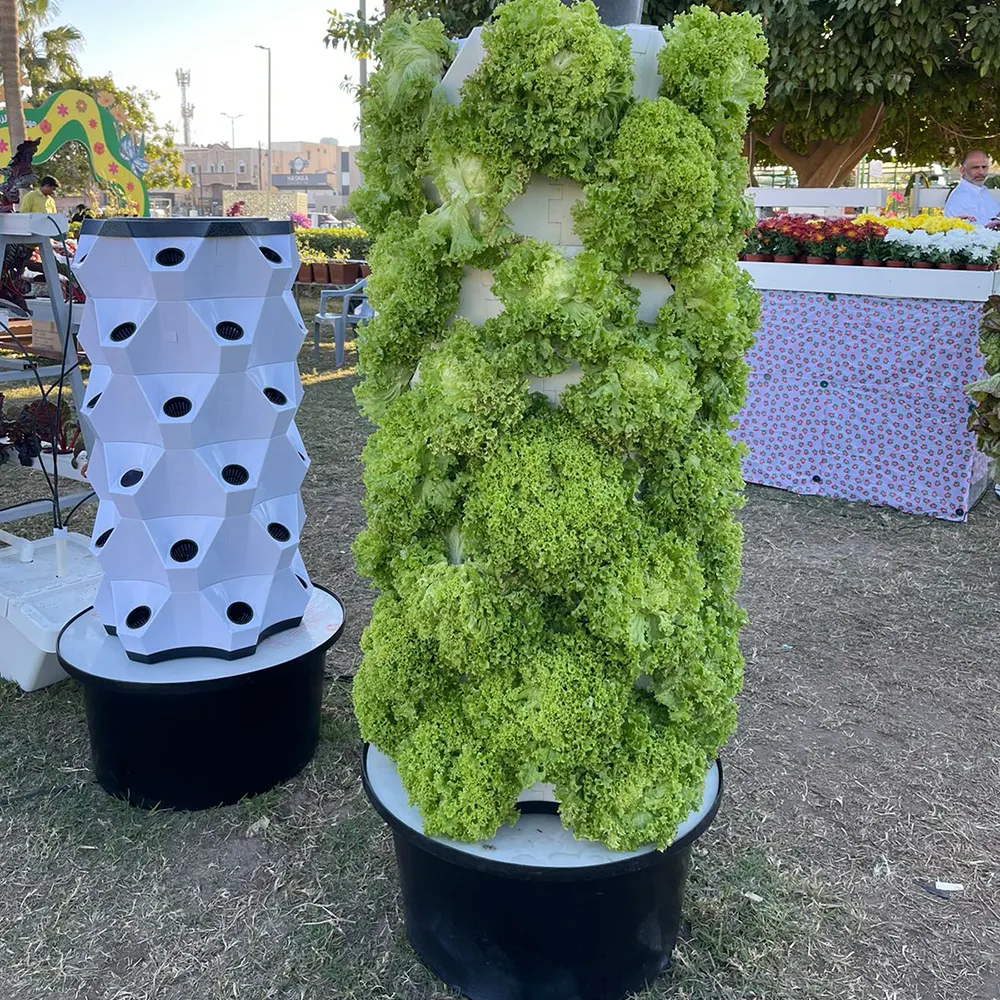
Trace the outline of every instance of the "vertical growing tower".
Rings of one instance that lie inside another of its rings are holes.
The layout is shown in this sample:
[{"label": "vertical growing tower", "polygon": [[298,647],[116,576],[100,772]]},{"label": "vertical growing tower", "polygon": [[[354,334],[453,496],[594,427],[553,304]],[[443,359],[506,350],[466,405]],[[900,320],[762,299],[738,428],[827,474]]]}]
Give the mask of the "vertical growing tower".
[{"label": "vertical growing tower", "polygon": [[129,659],[149,663],[197,654],[232,659],[252,654],[264,637],[300,623],[312,589],[297,546],[306,515],[298,492],[309,462],[293,419],[302,395],[296,357],[305,332],[289,290],[298,261],[290,224],[251,220],[181,220],[117,219],[84,223],[74,270],[88,297],[79,338],[93,365],[81,411],[95,442],[87,475],[100,500],[92,542],[105,574],[95,605],[105,629],[119,637]]},{"label": "vertical growing tower", "polygon": [[756,19],[697,8],[666,29],[603,26],[590,2],[567,7],[557,0],[511,0],[454,52],[438,22],[389,18],[378,49],[380,64],[361,112],[365,187],[355,201],[362,223],[376,234],[369,293],[378,314],[361,336],[359,401],[377,428],[364,451],[368,527],[355,544],[360,568],[380,588],[353,693],[363,735],[393,760],[428,833],[469,840],[490,836],[511,816],[520,792],[537,781],[553,784],[563,822],[577,834],[620,850],[670,842],[679,822],[700,800],[708,766],[733,729],[742,665],[737,642],[743,615],[734,600],[740,570],[740,456],[728,433],[745,394],[746,354],[756,322],[756,298],[735,263],[749,214],[741,149],[749,105],[763,99],[765,45]]}]

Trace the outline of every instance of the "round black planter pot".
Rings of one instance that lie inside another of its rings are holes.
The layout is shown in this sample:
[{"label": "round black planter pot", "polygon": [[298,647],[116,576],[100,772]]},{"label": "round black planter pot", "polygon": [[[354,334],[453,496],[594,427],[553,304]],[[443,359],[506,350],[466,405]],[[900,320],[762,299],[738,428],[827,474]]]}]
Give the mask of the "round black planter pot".
[{"label": "round black planter pot", "polygon": [[129,660],[117,638],[106,633],[98,617],[89,609],[70,621],[61,632],[56,646],[60,664],[82,684],[95,775],[106,792],[142,807],[194,810],[233,803],[244,797],[255,795],[293,777],[311,760],[318,742],[325,653],[343,630],[344,612],[339,598],[316,587],[300,625],[263,641],[252,656],[233,661],[194,656],[150,666]]},{"label": "round black planter pot", "polygon": [[470,845],[424,836],[419,814],[408,802],[393,763],[376,749],[365,746],[362,763],[363,784],[372,804],[392,829],[409,940],[427,968],[472,1000],[620,1000],[655,979],[667,969],[680,927],[683,893],[693,842],[712,824],[722,793],[722,765],[717,761],[707,778],[703,806],[680,827],[678,839],[663,852],[648,849],[621,855],[594,843],[576,841],[562,828],[552,803],[524,803],[518,824],[502,829],[491,841]]}]

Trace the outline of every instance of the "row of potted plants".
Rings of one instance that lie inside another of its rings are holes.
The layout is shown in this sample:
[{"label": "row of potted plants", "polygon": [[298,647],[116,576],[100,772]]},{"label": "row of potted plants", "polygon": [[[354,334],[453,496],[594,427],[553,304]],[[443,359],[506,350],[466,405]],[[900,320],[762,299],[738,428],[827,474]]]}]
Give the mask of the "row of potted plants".
[{"label": "row of potted plants", "polygon": [[300,251],[300,263],[297,281],[303,283],[341,284],[348,285],[356,283],[360,278],[369,276],[370,270],[367,262],[363,260],[353,260],[342,257],[329,259],[314,251]]},{"label": "row of potted plants", "polygon": [[959,220],[928,216],[902,219],[861,216],[854,219],[784,215],[761,220],[748,234],[742,259],[749,261],[772,261],[780,263],[798,263],[980,270],[994,270],[1000,257],[1000,234]]}]

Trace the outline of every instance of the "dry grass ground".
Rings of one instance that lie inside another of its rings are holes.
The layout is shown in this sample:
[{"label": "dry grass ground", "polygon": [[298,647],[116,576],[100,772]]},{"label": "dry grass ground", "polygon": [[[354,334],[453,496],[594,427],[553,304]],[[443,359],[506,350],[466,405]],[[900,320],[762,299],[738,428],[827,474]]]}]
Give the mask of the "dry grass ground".
[{"label": "dry grass ground", "polygon": [[[727,796],[715,825],[698,847],[688,892],[685,932],[670,974],[642,995],[645,1000],[993,1000],[1000,998],[1000,809],[998,623],[1000,507],[990,495],[962,526],[753,488],[743,517],[747,536],[743,598],[752,620],[744,636],[747,672],[739,733],[725,754]],[[404,938],[391,841],[358,787],[358,741],[348,695],[372,594],[354,575],[350,544],[362,524],[359,453],[367,432],[352,399],[353,371],[332,369],[332,345],[325,342],[319,366],[303,351],[306,396],[299,422],[313,461],[303,494],[310,517],[302,550],[313,577],[336,590],[348,605],[348,629],[330,655],[321,745],[313,765],[288,785],[234,807],[191,814],[138,811],[110,799],[92,782],[80,691],[70,682],[29,696],[0,683],[0,999],[5,1000],[269,1000],[441,1000],[454,996],[419,965]],[[42,492],[38,475],[0,468],[0,506]],[[938,879],[965,885],[952,899],[930,894],[922,884]],[[86,533],[92,513],[83,507],[73,525]],[[21,526],[44,532],[44,518]]]}]

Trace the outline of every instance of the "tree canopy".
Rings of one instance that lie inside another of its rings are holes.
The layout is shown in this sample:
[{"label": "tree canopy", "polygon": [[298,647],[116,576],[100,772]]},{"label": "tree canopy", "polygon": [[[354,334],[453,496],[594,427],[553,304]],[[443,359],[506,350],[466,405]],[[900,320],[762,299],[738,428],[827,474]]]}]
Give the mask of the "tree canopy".
[{"label": "tree canopy", "polygon": [[[745,12],[761,15],[770,47],[768,101],[750,124],[758,158],[785,163],[795,168],[802,186],[828,186],[840,182],[868,152],[916,163],[955,159],[973,145],[1000,159],[1000,5],[990,0],[706,0],[715,12]],[[492,0],[398,0],[393,6],[441,18],[450,34],[459,37],[490,15]],[[382,20],[332,14],[326,41],[366,54]],[[647,0],[645,20],[661,26],[697,4],[691,0]]]}]

